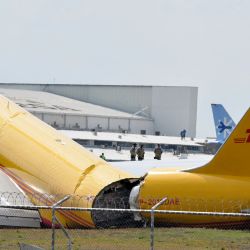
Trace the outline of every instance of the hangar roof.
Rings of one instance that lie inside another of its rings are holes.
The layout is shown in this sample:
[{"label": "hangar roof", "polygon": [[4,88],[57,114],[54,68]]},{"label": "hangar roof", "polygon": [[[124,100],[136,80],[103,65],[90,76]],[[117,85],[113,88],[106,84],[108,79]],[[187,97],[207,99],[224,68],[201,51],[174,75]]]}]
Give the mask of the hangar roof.
[{"label": "hangar roof", "polygon": [[58,95],[52,94],[47,92],[26,90],[8,89],[0,88],[0,94],[8,98],[16,103],[30,112],[35,113],[47,113],[66,114],[77,115],[105,117],[122,118],[130,119],[151,120],[151,119],[136,115],[108,108],[93,104],[72,99]]},{"label": "hangar roof", "polygon": [[75,139],[82,140],[91,140],[106,141],[127,142],[132,143],[149,144],[147,143],[154,144],[161,144],[176,145],[191,146],[195,146],[199,147],[203,145],[199,144],[200,143],[204,143],[204,139],[191,138],[187,138],[183,140],[182,141],[180,137],[166,136],[145,135],[137,134],[125,134],[121,133],[101,132],[81,131],[67,130],[60,130],[62,133],[66,135],[72,139],[77,140]]},{"label": "hangar roof", "polygon": [[120,83],[108,83],[104,84],[94,83],[87,83],[89,82],[83,83],[42,83],[44,82],[38,83],[24,83],[26,82],[18,83],[7,83],[1,82],[0,85],[2,86],[7,85],[5,86],[22,85],[36,85],[55,86],[101,86],[99,87],[106,86],[113,86],[132,87],[164,87],[169,88],[167,87],[174,88],[199,88],[196,86],[194,86],[190,84],[186,83],[182,85],[175,85],[163,83],[137,83],[133,82],[127,83],[128,82]]}]

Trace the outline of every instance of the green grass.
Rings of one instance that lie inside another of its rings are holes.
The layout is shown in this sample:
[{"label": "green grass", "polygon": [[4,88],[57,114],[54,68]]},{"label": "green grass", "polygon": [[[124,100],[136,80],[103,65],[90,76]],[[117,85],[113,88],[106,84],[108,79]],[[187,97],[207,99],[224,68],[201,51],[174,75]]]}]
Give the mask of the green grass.
[{"label": "green grass", "polygon": [[[155,250],[170,249],[226,249],[250,249],[250,231],[244,230],[223,230],[213,229],[191,228],[155,228]],[[107,250],[114,249],[123,250],[121,249],[138,250],[150,249],[150,228],[143,228],[138,229],[107,229],[85,230],[68,230],[73,240],[73,249],[77,250],[84,249],[88,250],[97,249],[102,249]],[[51,248],[51,229],[0,229],[0,249],[19,249],[17,242],[35,245],[47,249]],[[67,241],[61,230],[56,230],[56,240],[55,249],[67,249]]]}]

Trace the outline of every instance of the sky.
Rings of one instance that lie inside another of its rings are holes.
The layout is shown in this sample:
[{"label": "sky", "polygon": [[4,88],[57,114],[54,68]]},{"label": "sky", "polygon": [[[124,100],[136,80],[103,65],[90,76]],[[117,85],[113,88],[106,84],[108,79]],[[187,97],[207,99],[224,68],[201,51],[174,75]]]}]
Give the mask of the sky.
[{"label": "sky", "polygon": [[0,0],[0,82],[35,83],[118,84],[142,84],[174,86],[198,86],[197,137],[215,136],[211,107],[211,103],[222,103],[237,123],[250,105],[250,0],[244,0],[71,0]]}]

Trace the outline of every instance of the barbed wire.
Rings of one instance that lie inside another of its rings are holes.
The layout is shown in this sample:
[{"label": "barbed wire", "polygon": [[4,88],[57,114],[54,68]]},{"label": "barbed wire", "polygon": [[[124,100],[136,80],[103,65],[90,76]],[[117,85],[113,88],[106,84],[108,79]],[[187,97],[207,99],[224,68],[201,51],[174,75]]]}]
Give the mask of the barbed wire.
[{"label": "barbed wire", "polygon": [[[166,200],[161,207],[161,210],[174,210],[179,211],[183,210],[190,211],[206,211],[213,212],[217,211],[224,212],[237,212],[245,210],[250,209],[250,200],[242,200],[217,199],[193,198],[187,197],[189,198],[171,198]],[[121,197],[103,196],[98,196],[84,195],[82,196],[71,194],[69,200],[63,205],[66,207],[102,208],[123,209],[129,209],[130,207],[128,196]],[[13,192],[0,192],[0,205],[28,205],[47,206],[51,206],[59,200],[66,196],[65,194],[41,194],[37,195],[37,194],[27,196],[23,193]],[[137,206],[140,209],[149,209],[159,202],[163,197],[158,198],[149,196],[150,197],[139,198]]]},{"label": "barbed wire", "polygon": [[[155,213],[169,213],[180,214],[215,215],[222,216],[225,214],[231,216],[250,216],[250,201],[232,200],[225,200],[207,199],[183,198],[180,200],[167,200],[161,207],[161,209],[155,210]],[[70,201],[63,206],[57,207],[57,210],[93,211],[104,211],[127,212],[143,212],[147,213],[151,211],[151,209],[160,199],[150,197],[143,200],[139,200],[138,205],[138,209],[131,209],[127,197],[105,197],[99,198],[95,200],[95,206],[92,207],[95,196],[88,196],[70,195]],[[62,194],[52,195],[44,194],[38,198],[36,195],[27,197],[25,194],[16,192],[4,192],[0,194],[0,207],[5,208],[34,209],[52,209],[52,205],[57,201],[66,196]],[[36,206],[31,202],[36,199]],[[84,203],[84,208],[80,205]],[[249,210],[249,215],[248,214],[248,208]]]}]

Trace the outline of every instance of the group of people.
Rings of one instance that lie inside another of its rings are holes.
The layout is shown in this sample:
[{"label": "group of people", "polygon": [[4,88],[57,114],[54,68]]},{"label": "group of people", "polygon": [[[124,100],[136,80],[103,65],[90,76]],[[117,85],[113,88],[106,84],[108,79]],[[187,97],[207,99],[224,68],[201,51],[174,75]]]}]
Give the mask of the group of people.
[{"label": "group of people", "polygon": [[[144,160],[145,150],[144,151],[144,147],[143,145],[139,145],[141,146],[137,148],[137,144],[136,143],[134,144],[133,145],[130,150],[131,161],[135,161],[136,160],[136,156],[139,161]],[[154,155],[155,153],[154,159],[161,160],[161,156],[163,151],[162,150],[160,144],[158,144],[156,148],[154,150]]]},{"label": "group of people", "polygon": [[143,160],[144,158],[145,153],[144,146],[142,145],[138,148],[137,149],[137,144],[133,144],[133,145],[130,150],[131,161],[135,161],[136,159],[136,155],[138,158],[138,160]]},{"label": "group of people", "polygon": [[[144,160],[145,153],[144,146],[145,145],[141,145],[138,148],[136,143],[134,143],[131,148],[130,151],[131,162],[132,161],[136,161],[137,158],[140,161]],[[158,143],[154,150],[154,155],[155,153],[154,159],[159,160],[161,160],[161,156],[163,152],[163,151],[161,147]],[[104,153],[102,153],[100,154],[102,155],[98,156],[104,160],[106,160]]]}]

